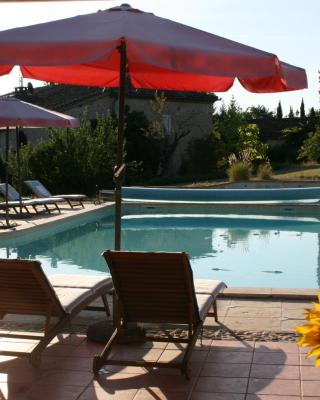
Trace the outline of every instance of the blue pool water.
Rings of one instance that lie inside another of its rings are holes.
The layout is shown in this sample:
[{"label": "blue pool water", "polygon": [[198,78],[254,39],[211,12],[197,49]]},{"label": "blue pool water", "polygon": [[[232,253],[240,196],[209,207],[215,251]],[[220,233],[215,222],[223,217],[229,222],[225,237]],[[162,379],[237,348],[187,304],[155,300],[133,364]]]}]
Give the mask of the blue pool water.
[{"label": "blue pool water", "polygon": [[[201,213],[201,209],[195,213],[181,214],[178,209],[172,210],[169,214],[153,208],[146,214],[131,214],[123,216],[122,233],[122,248],[129,250],[162,251],[185,251],[190,255],[194,276],[200,278],[223,279],[229,286],[252,287],[299,288],[318,288],[320,284],[320,223],[317,218],[288,216],[241,215],[236,213],[225,215],[210,213]],[[0,242],[0,258],[36,258],[41,261],[47,274],[60,273],[105,273],[107,269],[105,262],[100,255],[103,250],[113,248],[113,222],[112,215],[96,219],[75,221],[64,228],[56,228],[49,232],[34,233],[22,238]]]}]

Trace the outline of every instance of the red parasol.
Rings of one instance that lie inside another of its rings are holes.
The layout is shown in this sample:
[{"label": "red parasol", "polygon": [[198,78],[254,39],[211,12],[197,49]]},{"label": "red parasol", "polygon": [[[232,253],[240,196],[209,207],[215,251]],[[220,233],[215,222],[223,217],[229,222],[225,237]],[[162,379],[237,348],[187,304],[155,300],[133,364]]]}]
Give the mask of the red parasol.
[{"label": "red parasol", "polygon": [[[226,91],[232,86],[236,77],[247,90],[257,93],[266,93],[302,89],[307,87],[307,78],[304,70],[279,61],[276,55],[269,53],[153,15],[124,4],[104,11],[37,25],[0,32],[0,74],[7,74],[14,65],[20,65],[23,76],[53,82],[83,85],[120,88],[119,105],[119,122],[117,162],[118,178],[123,170],[123,125],[125,82],[127,74],[134,88],[162,89],[184,91]],[[116,179],[116,199],[115,248],[120,250],[121,196],[121,179]]]}]

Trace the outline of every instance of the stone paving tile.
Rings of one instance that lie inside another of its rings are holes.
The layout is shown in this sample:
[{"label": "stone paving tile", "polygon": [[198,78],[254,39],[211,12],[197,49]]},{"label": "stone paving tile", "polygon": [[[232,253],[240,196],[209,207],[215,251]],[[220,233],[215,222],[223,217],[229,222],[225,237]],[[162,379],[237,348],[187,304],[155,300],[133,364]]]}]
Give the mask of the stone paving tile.
[{"label": "stone paving tile", "polygon": [[109,389],[104,389],[97,387],[91,384],[76,400],[112,400],[110,399],[117,400],[133,400],[139,389],[113,389],[115,388]]},{"label": "stone paving tile", "polygon": [[254,296],[260,299],[262,299],[266,298],[269,300],[272,293],[272,289],[270,288],[263,288],[243,287],[231,287],[223,290],[223,295],[229,296],[227,295],[241,297],[245,298]]},{"label": "stone paving tile", "polygon": [[13,351],[26,352],[30,352],[35,346],[38,342],[36,340],[32,340],[28,341],[20,339],[15,339],[11,338],[9,339],[0,339],[0,351]]},{"label": "stone paving tile", "polygon": [[46,370],[38,381],[43,385],[69,386],[76,386],[85,387],[92,381],[93,377],[92,372],[84,371],[79,371],[57,370]]},{"label": "stone paving tile", "polygon": [[138,390],[138,391],[134,397],[134,400],[186,400],[186,394],[182,392],[178,392],[165,390],[164,391],[158,388],[156,388],[150,387],[152,388]]},{"label": "stone paving tile", "polygon": [[30,383],[12,383],[8,381],[9,382],[0,382],[0,396],[1,400],[3,399],[8,400],[26,400],[25,395],[25,394],[29,389],[30,391]]},{"label": "stone paving tile", "polygon": [[191,396],[190,400],[245,400],[245,395],[243,394],[223,393],[215,393],[197,392],[193,392]]},{"label": "stone paving tile", "polygon": [[168,344],[165,342],[145,342],[147,343],[142,343],[142,347],[147,348],[163,349],[168,348]]},{"label": "stone paving tile", "polygon": [[[133,361],[138,360],[142,360],[151,362],[156,361],[159,359],[163,352],[163,350],[161,349],[139,349],[129,348],[125,346],[124,348],[120,349],[119,349],[114,353],[113,357],[120,360],[131,360]],[[172,350],[172,352],[177,352],[174,350]]]},{"label": "stone paving tile", "polygon": [[[157,375],[181,375],[181,371],[179,369],[175,368],[160,368],[156,367],[149,370],[150,373]],[[198,377],[202,368],[203,364],[202,362],[190,362],[189,367],[189,373],[191,377]]]},{"label": "stone paving tile", "polygon": [[215,377],[199,377],[195,389],[195,391],[201,392],[226,393],[245,394],[247,386],[248,380],[247,378],[237,378]]},{"label": "stone paving tile", "polygon": [[305,400],[320,400],[320,396],[302,396],[302,399]]},{"label": "stone paving tile", "polygon": [[220,315],[219,316],[219,320],[217,323],[214,318],[215,317],[209,317],[205,318],[204,325],[205,326],[215,327],[219,327],[220,325],[220,324],[224,323],[225,317],[226,316]]},{"label": "stone paving tile", "polygon": [[315,366],[301,366],[301,379],[304,381],[312,380],[313,381],[319,381],[319,395],[320,393],[320,368],[316,368]]},{"label": "stone paving tile", "polygon": [[300,380],[293,380],[271,379],[266,379],[250,378],[249,380],[248,393],[253,394],[281,395],[291,396],[300,396]]},{"label": "stone paving tile", "polygon": [[309,308],[312,306],[312,302],[311,301],[295,300],[283,300],[282,303],[282,308],[283,310],[287,309],[291,309],[306,310],[304,309]]},{"label": "stone paving tile", "polygon": [[251,378],[257,378],[280,379],[296,379],[294,380],[300,379],[300,371],[299,366],[285,365],[273,365],[257,364],[253,364],[251,368],[250,375]]},{"label": "stone paving tile", "polygon": [[300,354],[300,365],[303,366],[313,366],[314,368],[314,358],[306,358],[306,354]]},{"label": "stone paving tile", "polygon": [[206,361],[207,362],[233,364],[248,364],[252,362],[252,353],[250,352],[244,352],[224,351],[210,351],[207,356]]},{"label": "stone paving tile", "polygon": [[107,390],[118,389],[116,390],[131,389],[141,389],[145,388],[156,387],[164,391],[189,393],[193,388],[196,382],[196,378],[192,376],[190,380],[188,380],[183,375],[169,375],[153,374],[146,371],[144,374],[129,374],[117,373],[106,376],[100,376],[97,381],[94,381],[93,384],[95,387],[104,388]]},{"label": "stone paving tile", "polygon": [[259,331],[263,330],[272,331],[280,331],[281,321],[274,318],[254,318],[228,317],[228,316],[224,318],[223,324],[227,326],[231,330],[240,330]]},{"label": "stone paving tile", "polygon": [[249,394],[248,396],[247,394],[246,400],[301,400],[301,397],[299,396],[293,396],[279,395],[281,396],[275,395],[264,395],[258,394],[260,395],[253,394]]},{"label": "stone paving tile", "polygon": [[233,363],[235,364],[212,363],[204,363],[201,371],[200,376],[207,377],[220,377],[241,378],[245,378],[249,377],[250,369],[250,364],[239,364]]},{"label": "stone paving tile", "polygon": [[45,369],[50,370],[54,369],[57,370],[82,371],[92,372],[93,361],[92,357],[55,357],[50,356],[46,357],[43,357],[41,363],[41,370]]},{"label": "stone paving tile", "polygon": [[235,308],[229,308],[226,315],[228,317],[254,318],[273,318],[280,317],[281,315],[281,308],[279,307],[268,307],[263,308],[251,307],[237,307]]},{"label": "stone paving tile", "polygon": [[78,345],[82,343],[86,340],[86,335],[76,334],[70,334],[62,333],[57,336],[51,341],[50,345],[57,344],[61,344]]},{"label": "stone paving tile", "polygon": [[243,307],[254,308],[254,309],[259,308],[281,308],[282,304],[281,300],[265,299],[259,300],[261,299],[247,299],[243,298],[245,299],[232,299],[230,304],[231,308]]},{"label": "stone paving tile", "polygon": [[251,352],[254,350],[255,344],[253,341],[249,341],[221,340],[223,341],[217,340],[213,340],[211,344],[211,351],[230,351],[234,352],[241,351],[247,351]]},{"label": "stone paving tile", "polygon": [[301,320],[305,319],[305,310],[302,308],[292,308],[294,309],[288,308],[282,308],[281,312],[281,316],[285,318],[296,319]]},{"label": "stone paving tile", "polygon": [[[210,339],[203,338],[201,343],[200,339],[197,340],[196,343],[194,350],[198,351],[204,351],[210,349],[212,345],[213,341],[214,340]],[[167,349],[169,349],[171,344],[168,344]]]},{"label": "stone paving tile", "polygon": [[255,352],[267,352],[269,353],[275,351],[275,352],[280,351],[282,351],[288,353],[293,353],[298,354],[299,352],[299,348],[296,343],[292,343],[274,342],[264,343],[266,342],[257,342],[255,345]]},{"label": "stone paving tile", "polygon": [[297,326],[300,325],[304,324],[305,321],[301,319],[288,319],[290,320],[282,321],[281,322],[281,331],[287,332],[291,331],[294,332]]},{"label": "stone paving tile", "polygon": [[299,347],[300,354],[306,355],[306,354],[310,352],[311,348],[309,347]]},{"label": "stone paving tile", "polygon": [[49,344],[49,346],[43,351],[42,356],[42,357],[47,356],[61,357],[65,357],[67,355],[72,357],[74,353],[77,348],[77,346],[76,345],[62,344]]},{"label": "stone paving tile", "polygon": [[38,385],[33,385],[30,389],[11,399],[10,398],[7,400],[77,400],[84,389],[82,387],[72,386],[48,385],[36,384]]},{"label": "stone paving tile", "polygon": [[277,365],[299,365],[300,361],[300,359],[299,354],[289,353],[284,353],[283,351],[275,352],[271,351],[273,352],[266,353],[268,352],[258,352],[254,354],[253,361],[254,364]]},{"label": "stone paving tile", "polygon": [[320,385],[319,381],[317,380],[313,381],[309,380],[311,381],[302,381],[302,392],[303,396],[315,396],[319,395]]}]

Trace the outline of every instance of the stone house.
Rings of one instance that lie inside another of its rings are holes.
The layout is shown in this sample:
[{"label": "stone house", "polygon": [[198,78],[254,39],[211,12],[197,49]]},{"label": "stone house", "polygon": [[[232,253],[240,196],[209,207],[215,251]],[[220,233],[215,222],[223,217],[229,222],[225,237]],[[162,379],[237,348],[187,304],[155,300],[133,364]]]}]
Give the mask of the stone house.
[{"label": "stone house", "polygon": [[[166,133],[172,138],[182,130],[187,133],[179,142],[170,159],[169,173],[176,173],[179,169],[185,152],[189,143],[195,139],[209,134],[212,128],[212,120],[213,104],[219,99],[214,93],[176,92],[172,91],[164,91],[165,104],[161,118]],[[19,87],[11,94],[22,100],[53,110],[71,115],[80,118],[86,109],[90,118],[95,119],[97,113],[102,114],[107,113],[116,114],[118,107],[118,91],[114,89],[105,89],[93,87],[87,87],[64,85],[49,84],[35,89],[31,87]],[[153,105],[154,106],[155,90],[139,90],[132,88],[127,90],[126,105],[132,111],[143,111],[150,122],[156,118]],[[24,140],[30,143],[34,143],[48,136],[48,131],[41,129],[24,129]],[[0,138],[0,145],[3,149],[3,138]]]}]

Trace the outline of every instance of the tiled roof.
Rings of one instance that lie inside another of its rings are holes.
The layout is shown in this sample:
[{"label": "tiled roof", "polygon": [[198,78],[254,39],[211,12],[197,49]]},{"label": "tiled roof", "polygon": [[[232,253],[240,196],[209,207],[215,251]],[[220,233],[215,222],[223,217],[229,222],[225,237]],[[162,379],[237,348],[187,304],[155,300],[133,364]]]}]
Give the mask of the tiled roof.
[{"label": "tiled roof", "polygon": [[[53,84],[49,84],[42,87],[34,88],[32,93],[25,88],[16,88],[15,93],[10,93],[21,99],[37,105],[59,111],[65,111],[76,105],[82,105],[92,100],[105,97],[117,97],[117,89],[106,89],[95,87],[87,87],[71,85]],[[170,91],[164,91],[164,95],[168,100],[186,102],[204,103],[208,104],[213,103],[218,100],[218,97],[213,93],[182,92]],[[154,97],[155,90],[148,90],[129,88],[127,92],[127,97],[134,98],[145,98],[150,99]]]}]

